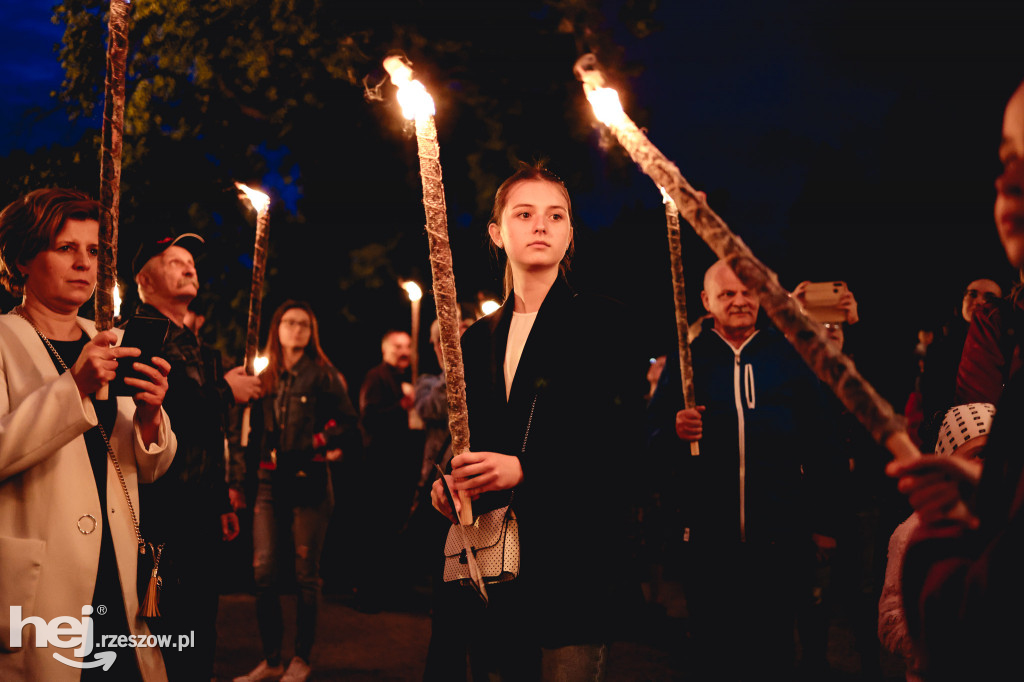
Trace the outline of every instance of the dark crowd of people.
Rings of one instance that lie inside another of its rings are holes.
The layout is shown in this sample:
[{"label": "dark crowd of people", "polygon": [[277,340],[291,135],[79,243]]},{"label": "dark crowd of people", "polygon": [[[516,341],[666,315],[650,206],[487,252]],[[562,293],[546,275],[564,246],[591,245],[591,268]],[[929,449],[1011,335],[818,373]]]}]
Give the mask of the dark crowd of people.
[{"label": "dark crowd of people", "polygon": [[[185,232],[143,242],[131,265],[140,304],[120,326],[103,331],[79,313],[97,287],[100,204],[79,190],[39,188],[0,211],[0,283],[22,301],[0,319],[0,680],[214,680],[218,608],[226,566],[243,567],[232,586],[252,590],[263,658],[236,681],[315,679],[317,620],[325,582],[367,610],[388,609],[417,586],[430,588],[432,627],[424,680],[606,680],[610,647],[657,617],[663,587],[677,581],[685,596],[685,679],[829,679],[829,625],[838,612],[848,620],[864,677],[879,678],[884,649],[903,658],[907,680],[996,679],[1019,668],[1014,644],[1022,640],[1024,463],[1019,365],[1024,284],[982,279],[966,281],[960,315],[920,338],[918,379],[904,407],[909,435],[925,456],[894,460],[814,373],[763,313],[757,295],[721,260],[703,274],[703,316],[690,327],[694,404],[684,402],[683,369],[676,351],[647,361],[622,303],[574,290],[567,273],[575,236],[570,193],[558,177],[540,166],[523,166],[499,187],[487,226],[490,243],[505,263],[505,304],[480,320],[462,310],[461,345],[471,449],[453,452],[442,339],[436,321],[429,334],[440,372],[413,375],[414,339],[403,330],[382,330],[381,362],[352,387],[324,353],[316,311],[301,299],[283,302],[272,314],[261,373],[225,367],[220,353],[203,340],[196,261],[205,247],[201,235]],[[486,601],[463,581],[446,581],[442,545],[468,501],[476,518],[497,510],[517,523],[519,561],[513,578],[486,584]],[[994,215],[1010,265],[1024,267],[1024,83],[1005,108]],[[813,282],[801,282],[790,295],[840,351],[861,316],[854,293],[844,288],[822,309]],[[295,596],[295,641],[286,643],[282,596]],[[245,561],[231,563],[232,547],[244,547]],[[157,331],[151,348],[142,342],[144,329]],[[338,490],[350,499],[338,515]]]}]

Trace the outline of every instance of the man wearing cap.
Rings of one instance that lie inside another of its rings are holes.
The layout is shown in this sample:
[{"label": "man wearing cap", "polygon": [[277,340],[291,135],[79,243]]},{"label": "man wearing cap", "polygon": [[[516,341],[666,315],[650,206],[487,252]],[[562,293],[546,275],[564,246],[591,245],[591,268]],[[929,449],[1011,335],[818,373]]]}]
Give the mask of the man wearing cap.
[{"label": "man wearing cap", "polygon": [[224,373],[219,352],[202,344],[188,324],[189,304],[197,296],[199,284],[193,255],[204,245],[202,237],[190,233],[143,242],[132,264],[141,303],[135,316],[165,318],[171,323],[160,354],[170,363],[174,390],[167,393],[164,406],[172,418],[180,449],[173,466],[157,484],[140,486],[141,526],[147,540],[165,543],[161,573],[165,573],[164,596],[160,605],[163,622],[153,628],[160,632],[175,635],[194,633],[194,645],[177,650],[174,646],[163,649],[170,679],[209,680],[213,675],[218,589],[215,568],[220,542],[232,540],[238,535],[238,519],[232,510],[225,478],[225,435],[228,408],[259,397],[260,379],[248,376],[242,366]]}]

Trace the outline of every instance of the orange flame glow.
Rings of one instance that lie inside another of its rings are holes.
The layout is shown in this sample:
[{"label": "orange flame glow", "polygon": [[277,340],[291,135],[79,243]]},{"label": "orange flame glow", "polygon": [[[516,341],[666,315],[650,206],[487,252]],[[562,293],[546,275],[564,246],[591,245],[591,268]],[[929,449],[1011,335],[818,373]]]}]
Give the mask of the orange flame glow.
[{"label": "orange flame glow", "polygon": [[603,123],[609,126],[619,125],[627,118],[623,109],[617,92],[611,88],[587,88],[586,95],[594,110],[596,117]]},{"label": "orange flame glow", "polygon": [[259,213],[266,211],[270,204],[269,196],[262,192],[250,188],[244,184],[236,182],[235,185],[241,193],[243,193],[255,210]]},{"label": "orange flame glow", "polygon": [[415,119],[425,119],[434,115],[435,111],[434,101],[420,81],[412,79],[412,70],[398,57],[392,56],[385,59],[383,63],[384,67],[388,72],[393,84],[398,88],[397,96],[405,118],[410,120]]},{"label": "orange flame glow", "polygon": [[419,301],[422,297],[422,289],[414,282],[410,281],[406,281],[401,284],[402,288],[406,291],[410,301]]}]

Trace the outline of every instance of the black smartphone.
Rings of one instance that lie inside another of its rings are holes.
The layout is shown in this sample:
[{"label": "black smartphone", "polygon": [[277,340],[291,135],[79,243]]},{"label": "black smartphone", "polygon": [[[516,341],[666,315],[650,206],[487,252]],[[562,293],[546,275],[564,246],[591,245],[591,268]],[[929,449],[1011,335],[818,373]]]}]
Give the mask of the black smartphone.
[{"label": "black smartphone", "polygon": [[143,317],[133,317],[126,323],[120,346],[140,348],[141,356],[118,358],[118,367],[115,379],[110,382],[110,391],[113,396],[132,396],[138,392],[138,388],[127,385],[123,380],[129,376],[149,381],[149,377],[134,370],[132,366],[135,362],[150,364],[152,356],[159,356],[169,327],[169,322],[166,318]]}]

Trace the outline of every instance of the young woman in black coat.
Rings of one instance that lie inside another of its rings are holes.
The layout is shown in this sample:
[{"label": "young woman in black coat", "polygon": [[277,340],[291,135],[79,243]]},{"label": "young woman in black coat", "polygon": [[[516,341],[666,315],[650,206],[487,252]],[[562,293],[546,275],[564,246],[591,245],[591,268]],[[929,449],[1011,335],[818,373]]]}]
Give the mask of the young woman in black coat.
[{"label": "young woman in black coat", "polygon": [[[492,244],[506,255],[505,302],[501,309],[475,323],[462,338],[472,450],[453,457],[449,484],[470,494],[475,515],[510,503],[518,518],[521,553],[520,574],[513,582],[489,585],[487,607],[467,587],[462,604],[474,677],[497,674],[501,680],[603,680],[609,646],[640,600],[638,585],[633,579],[626,535],[633,487],[628,481],[641,447],[639,437],[645,387],[645,360],[632,350],[631,329],[622,306],[608,299],[574,293],[563,276],[574,247],[571,205],[566,187],[553,173],[537,167],[524,167],[499,187],[488,228]],[[433,506],[454,521],[439,480],[432,490]]]}]

